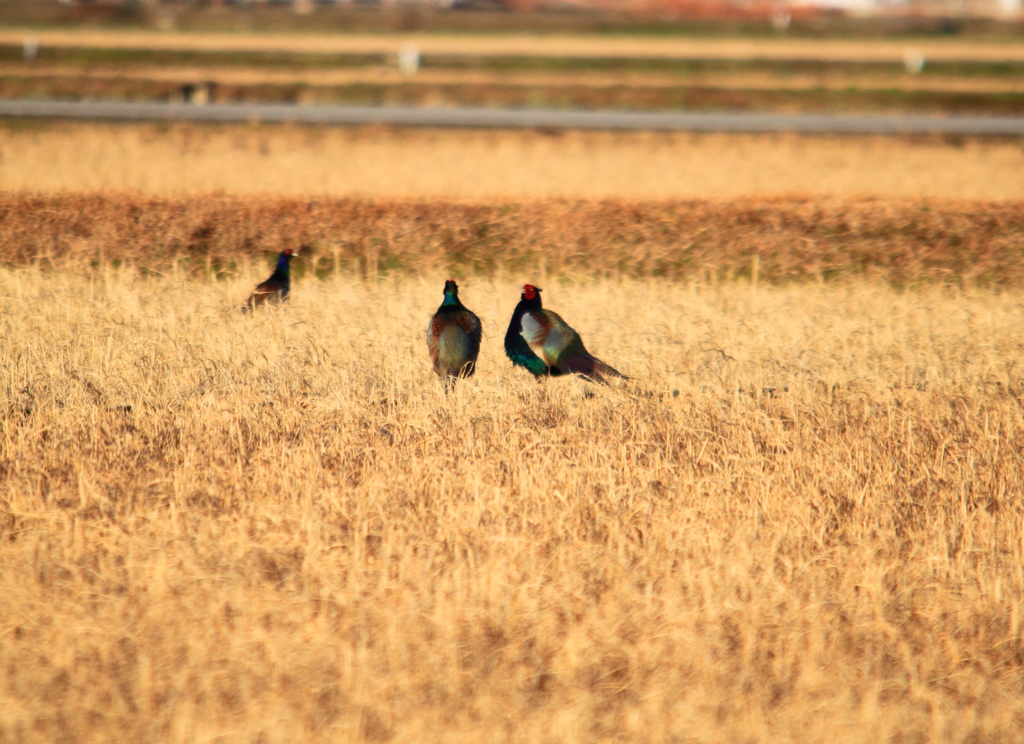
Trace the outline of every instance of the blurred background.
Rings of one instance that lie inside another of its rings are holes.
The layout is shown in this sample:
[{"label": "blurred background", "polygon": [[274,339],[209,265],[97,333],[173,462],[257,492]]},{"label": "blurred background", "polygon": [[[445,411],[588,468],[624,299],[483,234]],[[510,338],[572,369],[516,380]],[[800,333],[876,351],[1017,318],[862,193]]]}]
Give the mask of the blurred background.
[{"label": "blurred background", "polygon": [[1017,115],[1024,105],[1024,21],[1020,0],[732,0],[405,0],[200,2],[139,0],[0,0],[0,97],[95,100],[442,106],[492,106],[652,110],[971,113]]},{"label": "blurred background", "polygon": [[[184,106],[238,104],[659,112],[1020,117],[1024,109],[1024,14],[1020,0],[351,0],[261,0],[206,2],[143,0],[0,0],[0,101],[142,102]],[[0,178],[7,189],[42,190],[112,188],[302,193],[476,196],[489,194],[670,197],[778,193],[903,194],[1021,198],[1019,138],[926,137],[904,142],[898,155],[892,140],[812,137],[771,141],[732,134],[732,139],[625,136],[610,139],[542,128],[495,140],[474,132],[413,132],[391,128],[327,133],[321,126],[288,132],[266,125],[255,142],[252,128],[223,142],[224,127],[120,128],[121,144],[100,143],[96,128],[45,129],[53,140],[25,139],[25,120],[0,119]],[[140,163],[159,145],[174,153],[192,147],[192,167],[178,177],[143,172]],[[317,170],[320,148],[355,165],[359,175],[348,180]],[[733,165],[684,179],[700,152]],[[614,183],[632,162],[663,173],[657,178]],[[81,155],[92,163],[73,179],[67,164]],[[370,151],[387,140],[398,145],[388,158]],[[320,131],[333,145],[308,143],[311,129]],[[489,158],[497,173],[472,175]],[[62,171],[48,172],[49,160],[66,162]],[[806,173],[790,171],[804,160],[813,166]],[[559,165],[575,147],[580,157]],[[543,138],[567,138],[555,146]]]}]

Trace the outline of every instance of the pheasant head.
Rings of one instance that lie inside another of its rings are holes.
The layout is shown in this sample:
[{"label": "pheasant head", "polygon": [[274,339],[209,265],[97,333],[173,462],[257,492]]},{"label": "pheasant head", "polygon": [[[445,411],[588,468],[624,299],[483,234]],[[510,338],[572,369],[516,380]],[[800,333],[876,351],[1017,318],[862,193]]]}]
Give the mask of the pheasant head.
[{"label": "pheasant head", "polygon": [[450,279],[445,281],[444,290],[444,301],[441,305],[457,305],[461,304],[458,295],[458,285],[454,280]]},{"label": "pheasant head", "polygon": [[279,254],[277,264],[277,268],[287,271],[291,260],[296,257],[293,249],[286,249]]}]

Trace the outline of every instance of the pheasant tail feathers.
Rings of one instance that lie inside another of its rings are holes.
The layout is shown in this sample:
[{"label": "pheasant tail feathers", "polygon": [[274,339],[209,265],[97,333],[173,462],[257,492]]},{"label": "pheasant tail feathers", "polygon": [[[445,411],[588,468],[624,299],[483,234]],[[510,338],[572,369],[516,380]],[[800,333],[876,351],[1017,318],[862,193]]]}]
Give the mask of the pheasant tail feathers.
[{"label": "pheasant tail feathers", "polygon": [[567,372],[581,375],[596,382],[607,384],[606,377],[630,379],[604,362],[586,352],[560,362],[559,366]]}]

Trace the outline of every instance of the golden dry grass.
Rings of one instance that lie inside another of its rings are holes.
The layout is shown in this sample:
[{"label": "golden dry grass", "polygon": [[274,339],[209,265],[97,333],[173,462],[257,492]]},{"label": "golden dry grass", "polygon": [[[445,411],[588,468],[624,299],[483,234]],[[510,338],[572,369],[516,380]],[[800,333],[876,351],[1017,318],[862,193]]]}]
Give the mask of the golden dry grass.
[{"label": "golden dry grass", "polygon": [[297,33],[287,34],[263,33],[171,32],[82,28],[72,30],[0,29],[0,44],[21,45],[28,35],[46,46],[122,49],[280,52],[342,54],[396,53],[403,45],[414,44],[425,53],[488,56],[763,59],[902,62],[907,51],[918,51],[931,60],[1006,62],[1024,60],[1024,48],[1012,41],[984,39],[929,38],[903,39],[690,38],[681,36],[632,36],[628,34],[460,33],[339,33],[331,34]]},{"label": "golden dry grass", "polygon": [[262,261],[219,283],[190,278],[181,270],[146,277],[132,269],[8,268],[0,272],[0,387],[0,740],[27,742],[581,741],[728,742],[1018,741],[1024,724],[1022,612],[1024,549],[1021,295],[944,289],[898,292],[868,281],[779,287],[609,279],[546,283],[546,300],[582,332],[591,349],[637,380],[609,389],[565,379],[538,385],[505,362],[499,341],[517,294],[515,282],[466,277],[462,297],[485,321],[485,341],[477,376],[446,398],[429,369],[422,331],[439,298],[443,273],[370,282],[345,274],[297,283],[290,306],[245,317],[235,309],[266,270]]},{"label": "golden dry grass", "polygon": [[552,197],[638,199],[722,198],[756,195],[931,197],[1003,200],[1024,198],[1024,149],[1017,140],[933,139],[906,140],[881,137],[574,132],[409,130],[378,128],[345,129],[281,126],[211,126],[97,125],[68,123],[0,128],[0,185],[5,191],[40,192],[108,190],[161,194],[253,194],[425,198],[472,201]]}]

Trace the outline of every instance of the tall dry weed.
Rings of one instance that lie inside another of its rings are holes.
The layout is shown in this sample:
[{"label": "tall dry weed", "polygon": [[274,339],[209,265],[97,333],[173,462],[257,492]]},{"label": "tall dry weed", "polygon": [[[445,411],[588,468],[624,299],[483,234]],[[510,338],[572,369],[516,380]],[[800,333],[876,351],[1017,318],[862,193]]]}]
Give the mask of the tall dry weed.
[{"label": "tall dry weed", "polygon": [[383,201],[340,199],[258,199],[222,196],[176,198],[121,195],[57,195],[48,197],[0,194],[0,258],[10,265],[36,264],[53,269],[129,261],[138,267],[165,272],[177,265],[199,276],[234,276],[251,261],[287,248],[301,251],[305,260],[295,271],[320,276],[339,271],[369,278],[433,272],[500,277],[551,273],[574,278],[628,276],[711,282],[740,278],[775,283],[865,278],[907,287],[925,283],[1018,287],[1024,284],[1024,214],[1019,203],[940,200],[739,199],[721,203],[703,200],[660,202],[554,200],[509,202],[490,205],[429,201]]}]

